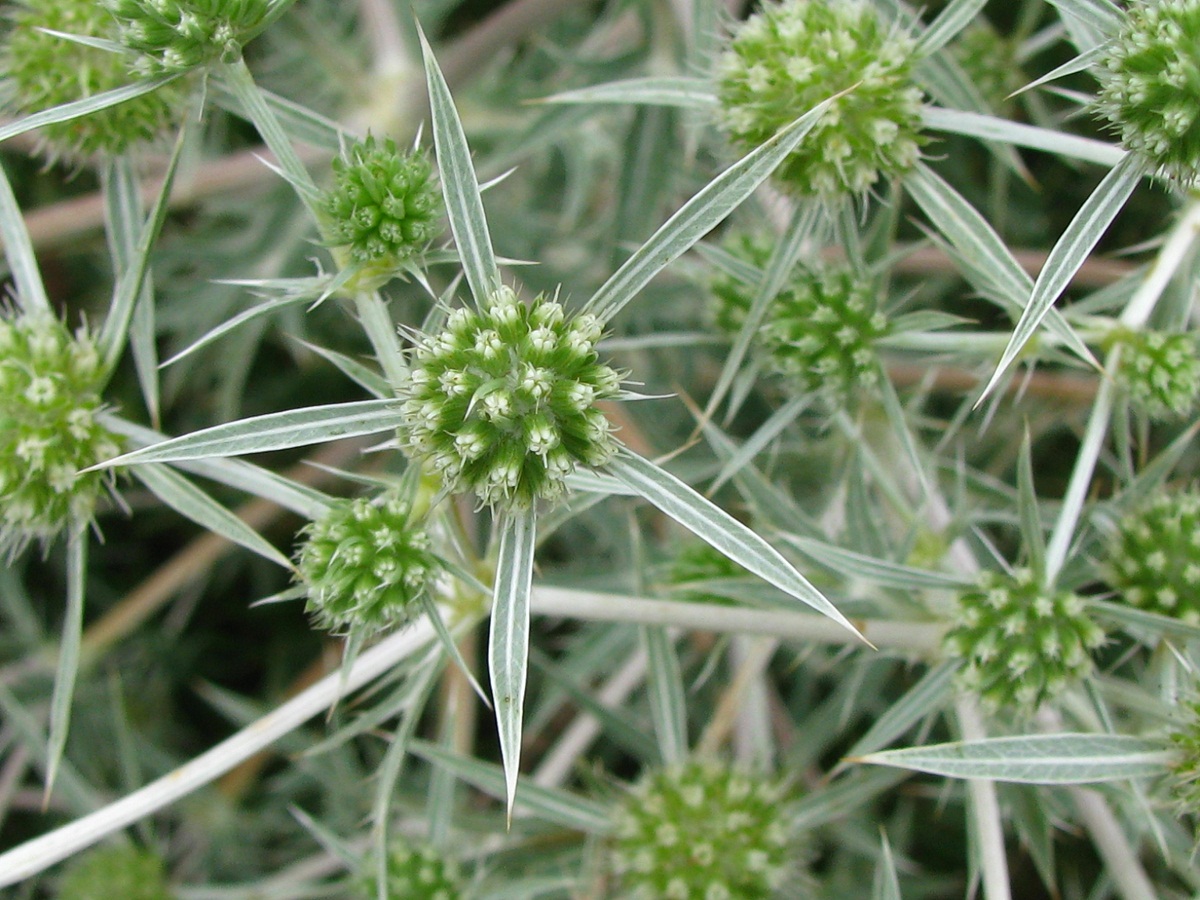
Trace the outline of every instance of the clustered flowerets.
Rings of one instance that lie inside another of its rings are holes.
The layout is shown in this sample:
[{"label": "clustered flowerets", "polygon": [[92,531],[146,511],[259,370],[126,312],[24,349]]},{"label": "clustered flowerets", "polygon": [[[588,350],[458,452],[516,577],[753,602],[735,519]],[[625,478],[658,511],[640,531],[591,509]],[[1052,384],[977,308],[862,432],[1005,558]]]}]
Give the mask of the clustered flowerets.
[{"label": "clustered flowerets", "polygon": [[95,342],[82,326],[73,336],[61,322],[49,314],[25,313],[12,318],[0,317],[0,551],[21,550],[32,539],[50,539],[72,523],[86,523],[92,519],[98,498],[112,481],[112,473],[80,471],[119,454],[119,438],[99,423],[102,364]]},{"label": "clustered flowerets", "polygon": [[[398,842],[388,850],[386,866],[387,876],[387,897],[392,898],[410,898],[414,900],[460,900],[464,895],[464,881],[459,863],[427,845],[412,845],[406,842]],[[376,881],[372,876],[363,880],[361,895],[372,900],[378,897]]]},{"label": "clustered flowerets", "polygon": [[110,7],[119,24],[121,43],[138,54],[132,66],[134,72],[142,76],[155,76],[182,73],[219,61],[230,62],[240,57],[243,45],[255,35],[262,26],[270,9],[269,0],[110,0]]},{"label": "clustered flowerets", "polygon": [[882,177],[887,178],[909,171],[919,159],[922,92],[911,79],[915,42],[898,28],[883,23],[873,5],[860,2],[803,2],[770,5],[741,25],[719,67],[720,120],[739,145],[747,148],[757,147],[809,109],[838,92],[853,87],[849,93],[838,99],[816,124],[803,144],[780,165],[775,177],[782,186],[797,193],[831,198],[845,194],[864,194]]},{"label": "clustered flowerets", "polygon": [[1087,615],[1082,598],[1070,592],[1044,588],[1029,569],[1018,569],[1009,576],[987,571],[981,575],[978,588],[960,595],[957,621],[946,635],[945,644],[951,655],[965,659],[960,681],[965,689],[980,696],[987,706],[997,709],[1010,708],[1026,713],[1034,711],[1042,702],[1055,698],[1072,683],[1090,672],[1092,665],[1090,652],[1104,643],[1104,633]]},{"label": "clustered flowerets", "polygon": [[1189,491],[1178,494],[1162,494],[1124,518],[1119,524],[1107,565],[1110,582],[1131,605],[1200,625],[1200,493]]},{"label": "clustered flowerets", "polygon": [[607,420],[594,403],[620,395],[620,374],[597,360],[596,344],[603,330],[594,315],[568,316],[560,304],[540,296],[527,306],[508,287],[499,288],[484,311],[454,309],[440,335],[420,339],[408,383],[402,388],[403,410],[408,422],[400,431],[401,441],[412,455],[426,462],[451,490],[473,490],[483,502],[528,509],[536,500],[554,500],[564,491],[564,480],[578,465],[601,466],[610,460],[618,448]]},{"label": "clustered flowerets", "polygon": [[771,900],[790,875],[793,882],[800,878],[788,847],[788,830],[780,806],[783,790],[779,783],[712,761],[693,761],[648,773],[615,810],[610,861],[623,892],[618,896],[632,900]]},{"label": "clustered flowerets", "polygon": [[1127,393],[1132,407],[1155,419],[1186,415],[1194,405],[1200,390],[1200,356],[1197,352],[1196,338],[1193,334],[1140,331],[1120,334],[1120,354],[1117,376]]}]

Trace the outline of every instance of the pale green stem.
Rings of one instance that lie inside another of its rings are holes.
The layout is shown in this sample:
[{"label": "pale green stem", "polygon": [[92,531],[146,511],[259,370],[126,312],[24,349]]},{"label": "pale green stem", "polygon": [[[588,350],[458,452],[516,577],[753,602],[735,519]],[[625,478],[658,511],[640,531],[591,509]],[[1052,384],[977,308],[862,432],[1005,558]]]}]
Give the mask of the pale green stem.
[{"label": "pale green stem", "polygon": [[51,832],[20,845],[0,855],[0,887],[10,886],[39,872],[204,786],[324,711],[344,695],[372,681],[424,647],[434,638],[433,626],[424,617],[413,626],[390,637],[363,653],[344,678],[340,671],[331,674],[234,735],[162,777],[119,800]]},{"label": "pale green stem", "polygon": [[1069,789],[1084,824],[1088,831],[1107,870],[1123,900],[1155,900],[1160,896],[1146,874],[1137,856],[1111,810],[1102,798],[1094,791],[1076,787]]},{"label": "pale green stem", "polygon": [[[1074,536],[1096,465],[1108,431],[1113,404],[1113,377],[1119,364],[1120,348],[1119,344],[1110,351],[1105,361],[1104,375],[1091,412],[1063,502],[1047,549],[1045,583],[1052,584],[1064,565]],[[1166,287],[1186,257],[1200,230],[1200,201],[1193,199],[1178,220],[1144,279],[1130,300],[1119,319],[1122,325],[1136,330],[1145,324]]]},{"label": "pale green stem", "polygon": [[355,301],[360,323],[369,339],[389,385],[395,390],[407,381],[408,375],[396,328],[386,304],[378,291],[356,293]]},{"label": "pale green stem", "polygon": [[[1011,338],[1011,332],[978,332],[946,331],[928,332],[914,331],[894,334],[880,339],[877,344],[880,348],[938,354],[952,354],[958,356],[974,356],[989,358],[1003,351]],[[1103,340],[1110,329],[1101,325],[1090,329],[1075,327],[1075,332],[1085,343],[1096,344]],[[1038,346],[1046,348],[1060,346],[1064,343],[1052,332],[1047,331],[1037,335]]]},{"label": "pale green stem", "polygon": [[[765,635],[787,640],[836,645],[858,645],[858,638],[830,618],[815,614],[663,600],[545,586],[535,586],[531,598],[531,612],[539,615],[560,616],[592,621],[606,621],[669,626],[704,631]],[[918,654],[931,654],[940,647],[944,626],[927,623],[910,623],[868,619],[855,622],[862,635],[880,649],[895,649]]]},{"label": "pale green stem", "polygon": [[[970,809],[978,841],[978,861],[981,869],[984,900],[1011,900],[1012,895],[1003,832],[1003,822],[994,781],[983,779],[967,779],[967,788],[971,798]],[[982,717],[973,697],[960,696],[955,703],[962,738],[966,741],[982,740],[987,737]]]}]

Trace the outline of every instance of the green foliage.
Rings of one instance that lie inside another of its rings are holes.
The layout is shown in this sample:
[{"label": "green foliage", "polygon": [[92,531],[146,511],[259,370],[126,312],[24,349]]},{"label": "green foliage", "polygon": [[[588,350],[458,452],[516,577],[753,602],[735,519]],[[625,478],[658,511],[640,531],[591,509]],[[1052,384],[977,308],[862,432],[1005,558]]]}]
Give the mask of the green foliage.
[{"label": "green foliage", "polygon": [[80,471],[110,458],[119,451],[121,440],[100,423],[102,378],[101,361],[94,339],[83,326],[73,334],[56,318],[35,313],[21,313],[0,317],[0,549],[11,556],[33,539],[49,540],[72,523],[89,523],[99,498],[113,484],[113,473]]},{"label": "green foliage", "polygon": [[1200,624],[1200,492],[1163,493],[1122,519],[1107,559],[1108,578],[1126,601],[1140,608],[1177,618],[1193,624]]},{"label": "green foliage", "polygon": [[1187,704],[1182,716],[1183,721],[1171,732],[1170,739],[1177,756],[1172,766],[1171,790],[1180,814],[1190,818],[1195,829],[1196,842],[1200,845],[1200,702],[1194,701]]},{"label": "green foliage", "polygon": [[[83,99],[134,82],[120,53],[87,46],[49,33],[45,29],[93,38],[115,39],[116,27],[104,4],[90,0],[22,0],[12,12],[9,30],[0,53],[0,70],[14,83],[8,110],[16,115],[27,115]],[[162,138],[180,120],[182,94],[177,86],[168,85],[120,104],[70,121],[47,126],[41,133],[49,156],[78,160],[100,155],[115,155],[144,142]]]},{"label": "green foliage", "polygon": [[1127,393],[1132,407],[1155,419],[1183,417],[1194,407],[1200,391],[1200,356],[1195,335],[1188,333],[1168,333],[1153,331],[1121,333],[1117,340],[1122,351],[1117,376]]},{"label": "green foliage", "polygon": [[119,41],[136,54],[132,66],[133,72],[144,77],[187,72],[219,61],[232,62],[240,57],[243,45],[261,28],[270,10],[270,0],[108,0],[108,6],[119,25]]},{"label": "green foliage", "polygon": [[1140,156],[1153,171],[1187,185],[1200,178],[1200,112],[1194,99],[1200,92],[1200,2],[1196,0],[1149,0],[1130,5],[1118,34],[1111,41],[1097,74],[1103,84],[1095,108],[1118,134],[1123,145]]},{"label": "green foliage", "polygon": [[162,859],[153,852],[130,845],[116,845],[95,850],[80,858],[71,868],[62,881],[57,896],[58,900],[159,900],[171,900],[175,896],[167,884],[165,867]]},{"label": "green foliage", "polygon": [[430,467],[452,490],[473,490],[484,503],[527,508],[537,500],[552,500],[563,494],[565,477],[579,465],[596,467],[610,461],[617,448],[608,422],[595,403],[619,395],[621,374],[599,362],[595,346],[601,335],[601,324],[591,315],[569,316],[558,302],[540,296],[526,306],[510,288],[500,288],[483,312],[454,309],[440,335],[421,339],[402,398],[405,421],[400,434],[407,451]]},{"label": "green foliage", "polygon": [[914,41],[897,26],[887,24],[874,7],[866,3],[832,3],[790,0],[771,4],[740,26],[719,66],[719,91],[722,124],[741,147],[760,145],[806,109],[840,91],[853,87],[815,126],[810,139],[783,162],[775,176],[780,185],[799,194],[831,198],[845,194],[862,195],[880,180],[909,171],[919,159],[921,90],[912,80]]},{"label": "green foliage", "polygon": [[767,900],[776,897],[801,897],[796,891],[804,881],[799,872],[787,822],[779,804],[783,794],[781,784],[714,761],[695,760],[646,773],[613,811],[613,843],[608,861],[620,884],[620,897],[641,900]]}]

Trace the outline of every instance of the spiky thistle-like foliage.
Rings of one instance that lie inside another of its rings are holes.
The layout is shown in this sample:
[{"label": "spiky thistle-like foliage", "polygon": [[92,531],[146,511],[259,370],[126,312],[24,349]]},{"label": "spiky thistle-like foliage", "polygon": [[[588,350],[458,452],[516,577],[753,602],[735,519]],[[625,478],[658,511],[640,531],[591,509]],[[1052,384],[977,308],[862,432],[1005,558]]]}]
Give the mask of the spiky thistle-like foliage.
[{"label": "spiky thistle-like foliage", "polygon": [[501,287],[484,311],[459,308],[452,311],[441,334],[421,338],[414,357],[409,382],[400,388],[406,422],[400,429],[401,441],[411,455],[426,463],[451,490],[472,490],[484,503],[526,509],[538,500],[554,500],[564,492],[564,480],[578,465],[601,466],[612,458],[618,448],[607,420],[595,402],[619,396],[621,374],[599,361],[596,346],[603,330],[594,315],[569,316],[560,304],[541,295],[527,305],[509,288]]},{"label": "spiky thistle-like foliage", "polygon": [[1121,520],[1105,566],[1110,581],[1124,599],[1135,606],[1200,625],[1200,493],[1192,490],[1180,493],[1161,494]]},{"label": "spiky thistle-like foliage", "polygon": [[1041,703],[1053,699],[1092,669],[1091,651],[1104,643],[1105,633],[1088,616],[1082,598],[1070,592],[1044,588],[1029,569],[1018,569],[1010,575],[988,572],[982,574],[977,588],[959,595],[957,618],[944,639],[947,652],[965,661],[960,674],[960,686],[981,698],[992,709],[1010,708],[1019,713],[1032,713]]},{"label": "spiky thistle-like foliage", "polygon": [[853,87],[852,91],[836,100],[801,144],[779,167],[774,177],[782,187],[798,194],[828,198],[865,193],[881,178],[891,178],[910,170],[919,159],[922,92],[912,79],[916,43],[899,28],[882,21],[875,6],[858,0],[827,2],[823,0],[790,0],[768,4],[739,28],[719,66],[720,121],[738,145],[747,149],[759,146],[796,118],[833,94]]},{"label": "spiky thistle-like foliage", "polygon": [[119,24],[119,41],[135,53],[132,70],[140,76],[155,76],[187,72],[219,61],[230,62],[240,58],[243,45],[261,31],[271,7],[270,0],[109,0],[109,8]]}]

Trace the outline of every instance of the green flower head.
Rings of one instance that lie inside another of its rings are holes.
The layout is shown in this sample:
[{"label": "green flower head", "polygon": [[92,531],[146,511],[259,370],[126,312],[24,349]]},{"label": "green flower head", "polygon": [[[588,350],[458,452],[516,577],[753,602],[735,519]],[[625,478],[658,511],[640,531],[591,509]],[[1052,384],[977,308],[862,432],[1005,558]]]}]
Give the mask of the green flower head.
[{"label": "green flower head", "polygon": [[854,89],[834,102],[798,148],[776,170],[779,185],[798,194],[828,198],[866,193],[879,179],[903,174],[914,166],[919,159],[922,92],[912,79],[915,43],[906,33],[881,21],[874,6],[861,1],[790,0],[770,4],[741,25],[719,67],[720,120],[737,144],[747,149],[756,148],[816,104],[849,87]]},{"label": "green flower head", "polygon": [[1097,73],[1101,86],[1095,109],[1119,135],[1122,145],[1143,158],[1152,171],[1191,186],[1200,178],[1200,46],[1200,0],[1155,0],[1131,3],[1119,33],[1111,40]]},{"label": "green flower head", "polygon": [[60,321],[49,315],[24,313],[11,317],[0,317],[0,552],[16,553],[32,539],[49,540],[72,523],[86,523],[92,519],[99,496],[113,485],[112,471],[80,472],[120,453],[120,438],[98,422],[101,410],[102,362],[94,340],[83,327],[72,335]]},{"label": "green flower head", "polygon": [[790,846],[787,821],[780,804],[784,790],[779,783],[711,761],[692,761],[648,773],[614,810],[610,863],[621,890],[617,896],[634,900],[767,900],[784,896],[783,888],[794,889],[801,876]]},{"label": "green flower head", "polygon": [[1031,713],[1044,701],[1053,699],[1074,682],[1088,674],[1092,668],[1091,652],[1106,640],[1103,631],[1088,617],[1082,598],[1072,593],[1044,589],[1028,569],[1021,569],[1008,576],[988,571],[981,576],[978,587],[959,596],[957,619],[945,637],[947,653],[965,660],[959,682],[965,690],[978,695],[992,709],[1012,708],[1021,713]]},{"label": "green flower head", "polygon": [[95,850],[82,857],[71,866],[59,889],[58,900],[170,900],[174,896],[167,883],[164,862],[155,853],[128,845],[114,845]]},{"label": "green flower head", "polygon": [[1122,333],[1119,338],[1121,349],[1117,377],[1127,393],[1131,405],[1155,420],[1186,415],[1192,408],[1200,391],[1200,354],[1197,349],[1196,338],[1193,334],[1137,331]]},{"label": "green flower head", "polygon": [[271,6],[270,0],[109,0],[109,7],[118,22],[120,42],[136,53],[133,71],[140,76],[157,76],[187,72],[220,61],[230,62],[240,58],[243,46],[261,30]]},{"label": "green flower head", "polygon": [[[24,116],[79,100],[133,83],[124,57],[120,54],[87,46],[47,33],[43,28],[87,37],[115,39],[117,28],[108,10],[95,0],[24,0],[12,10],[7,38],[0,53],[0,70],[7,74],[13,88],[7,111]],[[47,125],[40,131],[49,156],[78,160],[100,155],[118,155],[138,143],[154,140],[169,132],[179,119],[181,93],[177,87],[168,85],[123,103],[64,122]]]},{"label": "green flower head", "polygon": [[392,139],[378,143],[369,135],[364,141],[352,144],[333,164],[335,186],[323,195],[320,206],[326,217],[325,232],[330,245],[347,253],[351,262],[363,267],[354,287],[358,289],[378,287],[391,278],[405,262],[423,252],[438,233],[436,221],[442,207],[441,197],[432,179],[432,166],[426,154],[419,150],[409,154],[401,153]]},{"label": "green flower head", "polygon": [[[406,842],[397,842],[389,849],[387,857],[387,897],[411,900],[460,900],[464,895],[464,880],[459,863],[427,845],[413,845]],[[364,900],[377,900],[377,883],[373,876],[363,880],[360,893]]]},{"label": "green flower head", "polygon": [[595,402],[619,396],[621,374],[599,361],[595,345],[602,335],[601,323],[592,315],[568,316],[560,304],[541,296],[526,306],[510,288],[501,287],[483,312],[462,308],[452,311],[441,334],[421,338],[415,353],[409,381],[401,390],[405,423],[400,430],[401,441],[411,455],[427,464],[451,490],[473,490],[485,504],[527,508],[537,501],[557,499],[565,489],[564,480],[578,465],[601,466],[611,459],[618,449],[608,422]]},{"label": "green flower head", "polygon": [[1194,624],[1200,624],[1200,493],[1193,490],[1181,493],[1162,494],[1120,521],[1105,568],[1110,582],[1128,602],[1135,606]]},{"label": "green flower head", "polygon": [[341,631],[373,632],[406,624],[420,612],[418,599],[440,566],[431,551],[427,533],[414,522],[412,504],[397,490],[388,490],[378,497],[336,500],[322,518],[306,526],[303,532],[305,539],[297,554],[297,579],[309,589],[307,609],[321,627]]}]

